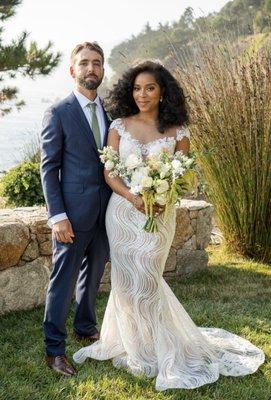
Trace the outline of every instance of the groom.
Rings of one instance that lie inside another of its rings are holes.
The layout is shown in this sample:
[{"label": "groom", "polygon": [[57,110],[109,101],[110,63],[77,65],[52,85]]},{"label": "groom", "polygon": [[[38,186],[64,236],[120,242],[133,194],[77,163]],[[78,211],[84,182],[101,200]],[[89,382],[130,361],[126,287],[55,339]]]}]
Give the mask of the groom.
[{"label": "groom", "polygon": [[92,341],[99,339],[99,333],[96,328],[95,301],[99,285],[109,253],[108,243],[105,228],[105,212],[111,192],[104,180],[102,164],[99,159],[98,149],[106,144],[109,121],[100,99],[97,95],[97,89],[102,81],[104,73],[104,52],[96,42],[86,42],[76,46],[72,52],[70,72],[75,82],[74,91],[66,98],[53,106],[45,113],[41,138],[41,171],[42,183],[48,211],[49,224],[52,228],[53,246],[53,268],[47,294],[44,321],[44,328],[46,351],[46,361],[48,366],[59,373],[69,376],[75,375],[75,370],[66,358],[65,349],[66,330],[65,325],[70,304],[76,285],[76,302],[74,322],[74,335],[77,340],[86,339]]}]

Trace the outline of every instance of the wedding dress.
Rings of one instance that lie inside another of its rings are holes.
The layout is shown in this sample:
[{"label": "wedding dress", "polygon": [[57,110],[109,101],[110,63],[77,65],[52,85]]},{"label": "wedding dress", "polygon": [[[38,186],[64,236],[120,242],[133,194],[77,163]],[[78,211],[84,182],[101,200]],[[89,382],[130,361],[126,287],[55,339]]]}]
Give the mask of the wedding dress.
[{"label": "wedding dress", "polygon": [[[156,376],[156,389],[161,391],[172,388],[182,388],[191,389],[216,381],[220,375],[241,376],[255,372],[264,361],[264,352],[248,341],[222,329],[197,327],[179,302],[162,276],[165,264],[175,232],[175,207],[165,224],[159,216],[159,233],[148,233],[142,230],[147,218],[120,195],[113,193],[108,206],[106,217],[106,224],[111,253],[111,283],[112,287],[102,324],[100,340],[76,352],[73,357],[75,362],[82,363],[88,357],[100,360],[113,359],[113,366],[124,367],[134,375],[143,374],[151,378]],[[140,151],[145,156],[167,148],[172,154],[177,141],[190,134],[184,128],[176,133],[176,137],[165,137],[143,145],[127,132],[121,119],[117,119],[110,125],[117,130],[120,137],[119,151],[121,159],[126,159],[129,154]]]}]

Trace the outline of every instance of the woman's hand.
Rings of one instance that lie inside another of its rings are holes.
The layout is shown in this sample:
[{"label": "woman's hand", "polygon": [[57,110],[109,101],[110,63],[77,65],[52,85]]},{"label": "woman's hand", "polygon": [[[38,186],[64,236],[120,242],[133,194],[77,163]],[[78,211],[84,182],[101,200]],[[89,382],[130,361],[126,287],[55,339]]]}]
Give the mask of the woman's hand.
[{"label": "woman's hand", "polygon": [[156,203],[155,205],[154,203],[153,209],[154,215],[157,216],[163,213],[165,209],[165,206],[160,205]]},{"label": "woman's hand", "polygon": [[[137,210],[145,214],[145,209],[144,202],[142,198],[142,196],[138,195],[129,194],[128,200],[130,201]],[[159,204],[154,204],[153,208],[153,212],[155,216],[157,216],[163,212],[165,208],[165,206],[157,205]]]},{"label": "woman's hand", "polygon": [[144,202],[142,198],[143,197],[139,195],[135,195],[131,194],[130,195],[128,199],[133,205],[137,210],[145,214],[145,209]]}]

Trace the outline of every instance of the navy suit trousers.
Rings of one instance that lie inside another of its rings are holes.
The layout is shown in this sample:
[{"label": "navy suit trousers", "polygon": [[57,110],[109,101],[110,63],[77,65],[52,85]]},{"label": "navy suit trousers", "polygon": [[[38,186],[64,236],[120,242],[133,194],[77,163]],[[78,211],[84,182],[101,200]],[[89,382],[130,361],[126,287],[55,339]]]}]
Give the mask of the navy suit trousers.
[{"label": "navy suit trousers", "polygon": [[74,243],[70,244],[60,243],[53,239],[53,268],[48,288],[43,326],[45,335],[46,353],[51,356],[63,355],[65,352],[65,340],[67,336],[65,325],[72,298],[76,286],[76,294],[74,324],[74,331],[83,335],[89,335],[97,332],[96,326],[95,303],[97,293],[104,270],[105,264],[108,260],[109,251],[105,228],[101,226],[97,223],[89,232],[75,231]]}]

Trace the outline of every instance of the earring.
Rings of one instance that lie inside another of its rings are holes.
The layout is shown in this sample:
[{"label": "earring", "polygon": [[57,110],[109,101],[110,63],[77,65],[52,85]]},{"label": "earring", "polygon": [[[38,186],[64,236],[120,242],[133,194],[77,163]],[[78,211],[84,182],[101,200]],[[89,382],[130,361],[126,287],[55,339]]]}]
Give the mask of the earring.
[{"label": "earring", "polygon": [[161,95],[160,100],[161,103],[163,101],[163,97]]}]

